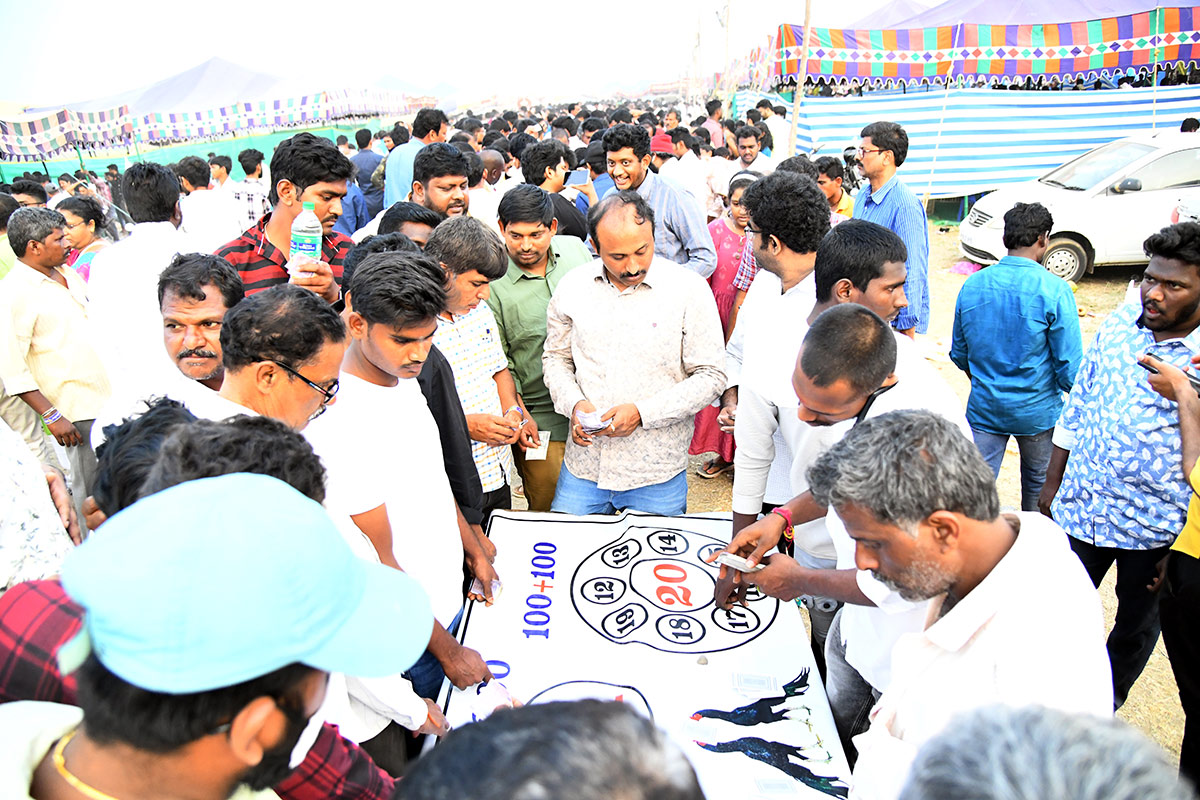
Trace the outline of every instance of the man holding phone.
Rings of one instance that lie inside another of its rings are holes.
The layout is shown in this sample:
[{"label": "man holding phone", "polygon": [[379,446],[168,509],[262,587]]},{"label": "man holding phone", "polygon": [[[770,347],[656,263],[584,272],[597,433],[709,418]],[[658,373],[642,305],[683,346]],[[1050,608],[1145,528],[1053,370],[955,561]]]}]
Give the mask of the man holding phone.
[{"label": "man holding phone", "polygon": [[1115,624],[1107,643],[1113,674],[1115,705],[1121,707],[1159,638],[1158,597],[1146,588],[1156,578],[1156,567],[1184,525],[1191,490],[1181,472],[1179,412],[1176,404],[1157,394],[1142,366],[1164,362],[1183,369],[1200,347],[1200,223],[1184,222],[1163,229],[1147,238],[1143,247],[1150,260],[1141,283],[1141,305],[1125,304],[1104,322],[1084,359],[1053,435],[1054,448],[1038,509],[1054,518],[1072,538],[1070,544],[1097,587],[1115,562],[1118,572],[1116,587],[1118,606]]},{"label": "man holding phone", "polygon": [[[565,187],[569,168],[567,147],[561,142],[551,139],[530,145],[521,153],[521,167],[525,182],[537,186],[550,194],[554,207],[558,233],[575,237],[583,241],[587,239],[587,220],[575,204],[561,193]],[[591,187],[589,182],[578,187],[586,193],[585,187]]]}]

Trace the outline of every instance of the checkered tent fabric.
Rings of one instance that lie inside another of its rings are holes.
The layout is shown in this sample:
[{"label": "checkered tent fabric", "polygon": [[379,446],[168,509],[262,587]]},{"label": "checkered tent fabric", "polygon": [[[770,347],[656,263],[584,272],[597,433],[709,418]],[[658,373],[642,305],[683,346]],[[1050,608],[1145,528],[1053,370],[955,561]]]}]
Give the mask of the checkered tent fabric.
[{"label": "checkered tent fabric", "polygon": [[[1056,77],[1069,81],[1147,72],[1157,65],[1188,64],[1200,59],[1200,7],[1163,8],[1119,17],[1060,23],[1009,25],[962,24],[942,27],[878,30],[810,28],[807,74],[812,80],[880,86],[952,81],[1009,83],[1032,76]],[[778,88],[794,86],[801,71],[803,25],[780,25],[768,71],[768,84]]]}]

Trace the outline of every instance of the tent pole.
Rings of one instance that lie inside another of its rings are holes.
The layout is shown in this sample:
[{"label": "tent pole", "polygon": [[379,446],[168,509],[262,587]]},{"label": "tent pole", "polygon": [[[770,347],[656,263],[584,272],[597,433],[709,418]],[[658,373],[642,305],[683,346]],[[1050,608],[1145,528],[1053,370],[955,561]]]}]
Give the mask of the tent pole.
[{"label": "tent pole", "polygon": [[[805,0],[805,15],[801,53],[801,59],[793,101],[792,114],[792,122],[790,130],[788,151],[789,157],[796,154],[799,123],[799,117],[807,74],[807,65],[809,42],[809,37],[811,26],[812,0]],[[782,34],[779,41],[782,48]]]},{"label": "tent pole", "polygon": [[1161,8],[1156,8],[1153,12],[1155,21],[1154,30],[1154,36],[1158,39],[1155,43],[1152,67],[1152,130],[1157,128],[1157,93],[1159,81],[1158,68],[1161,37],[1166,24],[1161,14]]},{"label": "tent pole", "polygon": [[[945,120],[952,80],[954,76],[956,62],[952,60],[950,73],[947,77],[943,101],[935,143],[926,190],[922,202],[927,205],[930,198],[933,179],[940,147],[940,141]],[[956,42],[960,40],[965,24],[960,21],[956,27],[952,48],[956,50],[960,46]]]}]

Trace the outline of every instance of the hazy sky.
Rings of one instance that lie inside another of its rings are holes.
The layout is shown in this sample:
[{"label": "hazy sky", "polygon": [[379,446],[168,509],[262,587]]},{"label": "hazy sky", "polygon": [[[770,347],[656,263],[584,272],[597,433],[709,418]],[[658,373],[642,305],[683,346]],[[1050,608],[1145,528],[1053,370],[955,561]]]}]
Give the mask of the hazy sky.
[{"label": "hazy sky", "polygon": [[[140,0],[95,5],[69,1],[56,11],[52,28],[38,35],[47,22],[44,5],[24,0],[0,0],[6,28],[21,35],[5,36],[6,62],[16,66],[0,73],[0,104],[45,105],[105,96],[155,82],[216,56],[259,70],[317,84],[313,89],[369,83],[373,76],[391,75],[416,87],[452,86],[468,96],[602,94],[613,88],[633,88],[648,81],[667,81],[687,75],[700,33],[699,57],[703,73],[718,72],[725,58],[724,0],[609,0],[506,3],[493,0],[375,3],[243,0],[215,0],[174,6]],[[730,36],[733,58],[762,43],[780,22],[803,23],[804,6],[801,0],[732,0]],[[814,0],[814,25],[848,25],[886,0]]]}]

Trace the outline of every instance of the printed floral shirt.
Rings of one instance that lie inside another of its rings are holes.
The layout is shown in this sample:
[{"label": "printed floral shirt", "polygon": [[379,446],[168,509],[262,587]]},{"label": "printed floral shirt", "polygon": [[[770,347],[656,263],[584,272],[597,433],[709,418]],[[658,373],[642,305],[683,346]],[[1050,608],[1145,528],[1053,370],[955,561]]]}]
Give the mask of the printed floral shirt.
[{"label": "printed floral shirt", "polygon": [[1123,305],[1104,322],[1084,359],[1057,426],[1054,442],[1070,452],[1063,479],[1051,509],[1055,520],[1073,537],[1100,547],[1145,550],[1170,545],[1183,526],[1191,491],[1181,470],[1181,445],[1177,405],[1157,394],[1148,383],[1146,371],[1135,361],[1144,351],[1182,368],[1200,348],[1200,329],[1184,337],[1156,342],[1152,332],[1138,325],[1142,307],[1135,303]]}]

